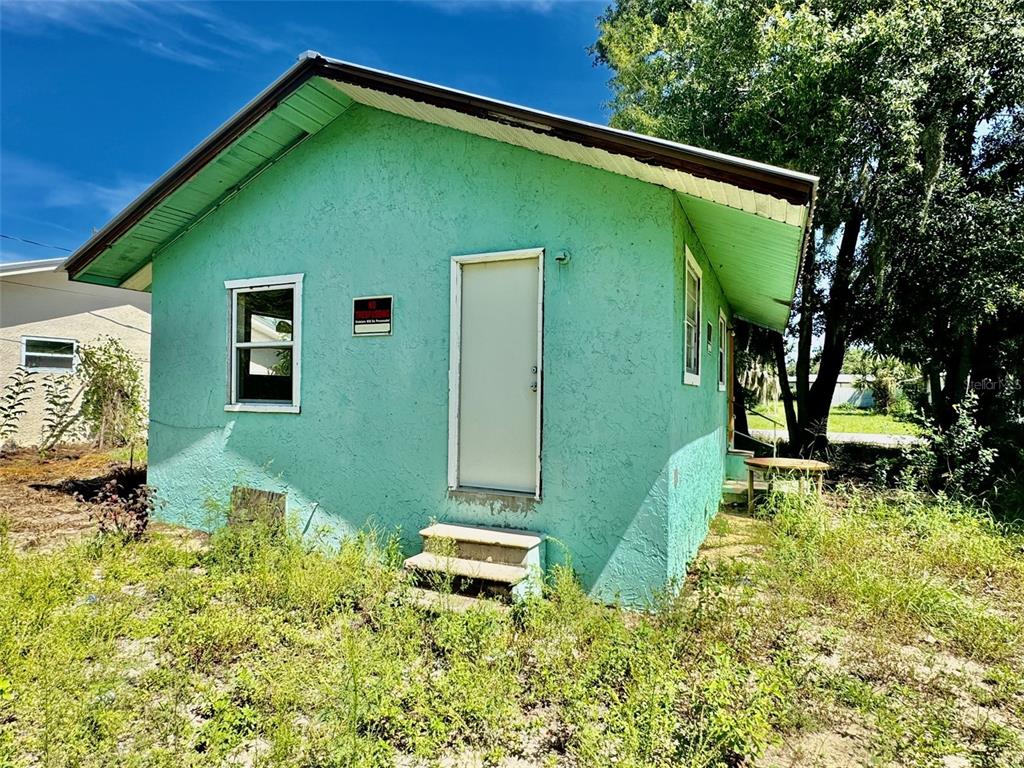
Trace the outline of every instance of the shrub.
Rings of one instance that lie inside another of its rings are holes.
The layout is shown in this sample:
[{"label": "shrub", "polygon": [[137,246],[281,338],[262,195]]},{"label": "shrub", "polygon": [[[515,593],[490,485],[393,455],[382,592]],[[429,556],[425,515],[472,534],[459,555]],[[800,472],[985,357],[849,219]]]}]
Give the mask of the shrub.
[{"label": "shrub", "polygon": [[906,391],[908,387],[913,389],[921,379],[919,371],[894,357],[878,355],[863,352],[859,355],[853,356],[849,363],[849,367],[856,376],[855,387],[861,390],[868,389],[873,393],[874,409],[884,413],[896,415],[909,415],[913,409]]},{"label": "shrub", "polygon": [[18,423],[27,411],[26,406],[35,387],[33,380],[34,374],[19,365],[4,386],[0,395],[0,446],[17,431]]},{"label": "shrub", "polygon": [[80,364],[78,374],[82,382],[81,417],[100,447],[135,444],[144,430],[145,414],[142,373],[138,362],[119,340],[107,336],[97,343],[82,345],[79,349]]},{"label": "shrub", "polygon": [[154,490],[146,484],[129,486],[116,476],[107,481],[89,500],[80,494],[77,498],[83,502],[90,501],[94,506],[90,516],[98,525],[100,535],[116,535],[130,540],[140,538],[147,528],[155,503]]},{"label": "shrub", "polygon": [[81,429],[79,402],[81,390],[73,391],[73,375],[68,374],[46,376],[43,381],[44,403],[43,433],[40,448],[44,451],[50,449],[63,442],[76,439],[80,435]]},{"label": "shrub", "polygon": [[994,472],[998,451],[990,442],[988,429],[980,425],[976,417],[978,398],[975,392],[968,392],[964,399],[956,408],[956,420],[943,432],[927,424],[923,442],[906,448],[905,455],[907,467],[901,478],[904,486],[910,489],[926,487],[942,490],[955,499],[981,501],[993,490],[995,482]]}]

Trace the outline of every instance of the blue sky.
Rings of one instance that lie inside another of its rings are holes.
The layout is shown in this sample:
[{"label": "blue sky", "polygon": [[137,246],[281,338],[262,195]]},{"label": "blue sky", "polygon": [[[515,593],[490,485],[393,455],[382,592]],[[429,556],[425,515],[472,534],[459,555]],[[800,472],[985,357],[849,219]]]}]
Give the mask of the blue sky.
[{"label": "blue sky", "polygon": [[25,260],[67,255],[64,251],[9,239],[15,237],[74,249],[150,183],[289,66],[300,52],[307,50],[574,117],[606,123],[609,72],[595,66],[586,49],[596,38],[596,21],[606,3],[502,0],[339,3],[131,2],[127,0],[15,2],[0,0],[0,229],[0,260]]}]

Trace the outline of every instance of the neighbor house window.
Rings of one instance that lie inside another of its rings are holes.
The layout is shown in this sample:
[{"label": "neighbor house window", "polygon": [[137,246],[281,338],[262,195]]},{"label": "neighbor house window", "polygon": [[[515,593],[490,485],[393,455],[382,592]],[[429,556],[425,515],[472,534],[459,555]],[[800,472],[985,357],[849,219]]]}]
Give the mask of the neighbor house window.
[{"label": "neighbor house window", "polygon": [[719,336],[718,359],[718,383],[719,391],[725,391],[727,380],[727,346],[729,342],[728,335],[726,318],[724,312],[720,311],[719,318]]},{"label": "neighbor house window", "polygon": [[298,413],[299,409],[301,298],[302,274],[254,279],[226,281],[230,301],[229,374],[229,401],[224,409],[236,411],[272,411]]},{"label": "neighbor house window", "polygon": [[688,247],[685,251],[686,261],[685,284],[685,316],[684,339],[684,383],[689,384],[700,385],[700,353],[701,305],[701,271]]},{"label": "neighbor house window", "polygon": [[74,371],[77,363],[77,340],[71,339],[40,337],[21,337],[22,347],[21,365],[28,370],[36,372],[63,373],[69,373]]}]

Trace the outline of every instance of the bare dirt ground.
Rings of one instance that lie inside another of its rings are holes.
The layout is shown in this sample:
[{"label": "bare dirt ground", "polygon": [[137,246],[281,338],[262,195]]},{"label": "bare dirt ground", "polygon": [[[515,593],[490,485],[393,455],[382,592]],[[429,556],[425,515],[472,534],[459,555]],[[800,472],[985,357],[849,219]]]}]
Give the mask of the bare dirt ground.
[{"label": "bare dirt ground", "polygon": [[[98,527],[93,515],[98,506],[78,498],[83,492],[87,499],[108,480],[115,477],[122,483],[129,478],[133,484],[145,482],[145,465],[135,464],[133,471],[127,463],[115,459],[107,452],[88,445],[73,445],[52,450],[44,456],[32,448],[17,449],[0,454],[0,523],[8,526],[9,539],[15,548],[22,551],[47,552],[95,533]],[[203,532],[152,522],[148,529],[177,535],[187,547],[203,546],[208,537]]]},{"label": "bare dirt ground", "polygon": [[9,527],[10,539],[16,548],[24,550],[51,550],[96,530],[95,524],[91,519],[92,505],[80,503],[71,495],[63,491],[32,486],[56,485],[66,480],[99,478],[109,474],[117,465],[107,453],[85,446],[72,446],[56,449],[43,458],[36,449],[20,449],[0,456],[0,507]]}]

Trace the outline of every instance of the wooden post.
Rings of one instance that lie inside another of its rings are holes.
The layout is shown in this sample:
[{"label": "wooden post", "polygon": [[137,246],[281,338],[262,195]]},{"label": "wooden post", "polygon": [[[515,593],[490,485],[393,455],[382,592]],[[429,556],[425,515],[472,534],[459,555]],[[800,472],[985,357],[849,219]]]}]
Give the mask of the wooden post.
[{"label": "wooden post", "polygon": [[752,514],[754,509],[754,469],[748,467],[748,514]]},{"label": "wooden post", "polygon": [[727,448],[734,448],[735,416],[734,367],[735,334],[733,330],[728,331],[728,349],[726,378],[727,384],[727,399],[728,407],[727,430]]}]

